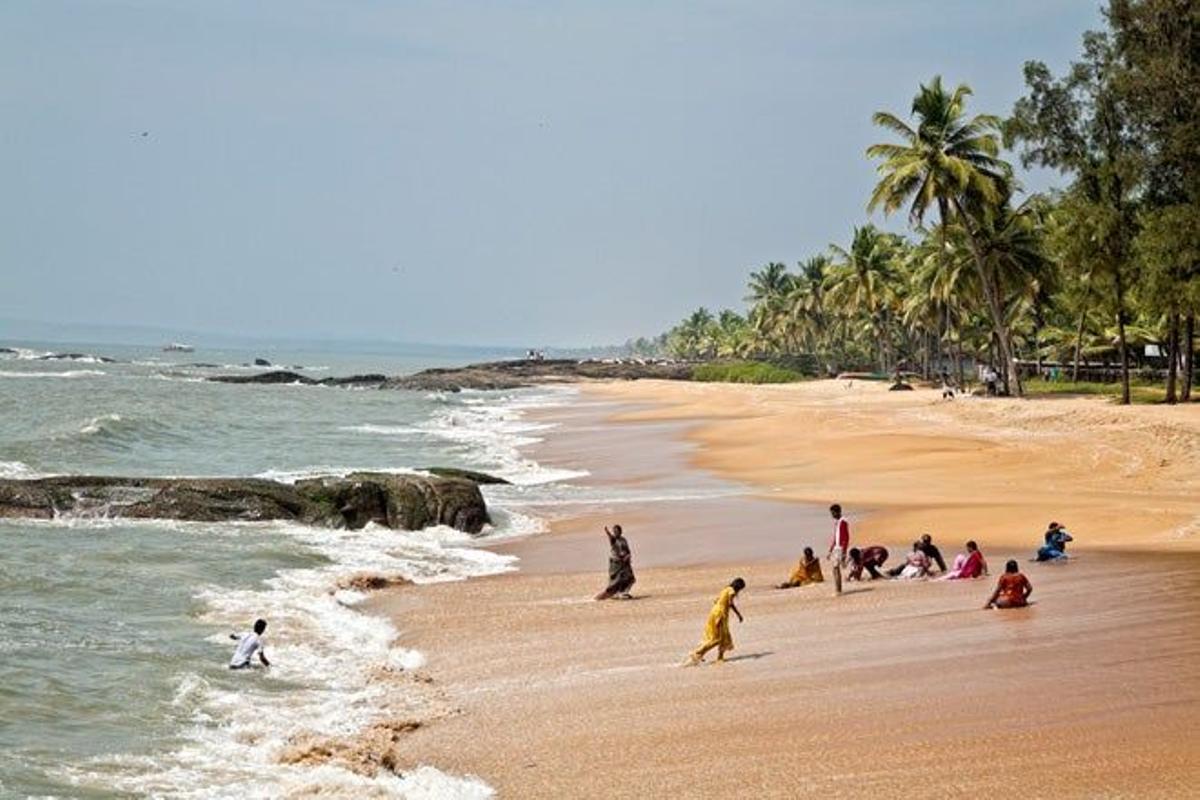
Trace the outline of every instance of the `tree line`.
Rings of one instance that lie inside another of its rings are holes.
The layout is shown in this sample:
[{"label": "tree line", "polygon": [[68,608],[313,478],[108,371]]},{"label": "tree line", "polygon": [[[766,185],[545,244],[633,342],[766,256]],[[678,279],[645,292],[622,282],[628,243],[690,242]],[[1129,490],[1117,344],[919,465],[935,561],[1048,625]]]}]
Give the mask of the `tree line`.
[{"label": "tree line", "polygon": [[[886,373],[903,368],[931,374],[947,369],[962,379],[968,362],[994,364],[1006,392],[1019,396],[1030,368],[1054,361],[1077,380],[1081,364],[1108,363],[1120,374],[1123,402],[1129,403],[1131,371],[1146,360],[1147,344],[1160,349],[1168,402],[1191,399],[1196,312],[1200,309],[1200,4],[1190,0],[1111,0],[1105,10],[1106,29],[1085,33],[1080,55],[1061,76],[1036,60],[1023,67],[1027,90],[1008,117],[968,113],[971,88],[946,85],[939,76],[919,87],[907,116],[879,110],[872,119],[887,139],[866,149],[879,177],[865,208],[906,216],[909,232],[901,236],[865,223],[853,229],[845,244],[834,244],[794,265],[772,262],[749,273],[747,312],[697,310],[660,337],[628,343],[634,354],[700,358],[783,358],[804,355],[826,370],[869,369]],[[1066,185],[1046,193],[1025,194],[1005,153],[1024,164],[1057,170]]]}]

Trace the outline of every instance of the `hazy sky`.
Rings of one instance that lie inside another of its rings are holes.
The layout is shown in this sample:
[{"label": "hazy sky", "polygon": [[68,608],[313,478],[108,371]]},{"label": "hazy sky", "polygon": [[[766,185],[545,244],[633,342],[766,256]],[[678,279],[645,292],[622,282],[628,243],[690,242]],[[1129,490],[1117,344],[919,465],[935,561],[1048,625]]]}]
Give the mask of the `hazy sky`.
[{"label": "hazy sky", "polygon": [[303,2],[217,2],[8,0],[0,5],[0,317],[66,322],[138,324],[249,334],[525,345],[606,343],[657,332],[697,305],[740,305],[747,269],[770,260],[796,261],[847,237],[860,221],[875,172],[862,150],[880,137],[868,120],[876,108],[906,113],[918,83],[937,73],[975,87],[974,110],[1007,113],[1022,90],[1021,65],[1032,57],[1060,66],[1077,55],[1081,32],[1100,23],[1097,0],[788,0],[784,2]]}]

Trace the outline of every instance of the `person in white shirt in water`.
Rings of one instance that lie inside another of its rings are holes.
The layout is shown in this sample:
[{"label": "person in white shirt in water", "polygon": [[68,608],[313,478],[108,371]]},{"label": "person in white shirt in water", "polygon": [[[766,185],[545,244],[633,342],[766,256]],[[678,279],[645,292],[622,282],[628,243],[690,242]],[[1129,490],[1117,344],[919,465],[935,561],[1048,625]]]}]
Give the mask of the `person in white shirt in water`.
[{"label": "person in white shirt in water", "polygon": [[270,663],[265,655],[264,642],[261,638],[267,627],[267,622],[261,618],[254,623],[253,631],[239,635],[231,633],[230,638],[238,642],[233,656],[229,664],[229,669],[246,669],[252,667],[252,660],[256,653],[263,666],[269,667]]}]

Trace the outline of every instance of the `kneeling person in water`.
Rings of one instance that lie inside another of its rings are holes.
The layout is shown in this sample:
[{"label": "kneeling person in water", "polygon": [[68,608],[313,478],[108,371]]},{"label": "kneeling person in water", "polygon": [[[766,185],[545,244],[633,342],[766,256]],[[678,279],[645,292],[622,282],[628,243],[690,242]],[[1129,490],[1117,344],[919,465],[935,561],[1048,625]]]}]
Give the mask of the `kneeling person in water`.
[{"label": "kneeling person in water", "polygon": [[264,666],[269,667],[270,663],[265,654],[264,644],[261,638],[267,627],[267,622],[261,618],[254,623],[253,631],[239,635],[231,633],[230,638],[238,642],[233,656],[229,664],[229,669],[245,669],[251,667],[253,658],[256,653]]}]

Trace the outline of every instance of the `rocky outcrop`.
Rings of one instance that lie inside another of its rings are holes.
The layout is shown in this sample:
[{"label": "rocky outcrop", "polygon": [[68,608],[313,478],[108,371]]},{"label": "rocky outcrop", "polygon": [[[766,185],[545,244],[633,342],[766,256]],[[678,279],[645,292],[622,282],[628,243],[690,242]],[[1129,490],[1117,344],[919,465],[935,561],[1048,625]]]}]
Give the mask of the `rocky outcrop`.
[{"label": "rocky outcrop", "polygon": [[426,467],[424,471],[435,476],[453,478],[462,478],[480,485],[510,485],[510,481],[503,478],[485,473],[467,469],[448,467]]},{"label": "rocky outcrop", "polygon": [[456,392],[464,389],[485,390],[508,390],[549,383],[567,383],[588,380],[631,380],[644,379],[691,380],[694,365],[677,362],[628,360],[559,360],[522,360],[485,363],[455,368],[434,368],[406,376],[390,377],[379,374],[370,374],[317,380],[291,370],[278,370],[252,375],[223,375],[208,377],[210,381],[237,384],[288,384],[342,386]]},{"label": "rocky outcrop", "polygon": [[339,378],[332,377],[318,380],[290,370],[278,370],[254,375],[223,375],[208,377],[209,381],[234,384],[295,384],[315,386],[381,386],[388,380],[386,376],[378,374],[357,375]]},{"label": "rocky outcrop", "polygon": [[253,364],[256,366],[271,367],[271,362],[266,359],[260,357],[254,359]]},{"label": "rocky outcrop", "polygon": [[36,360],[49,361],[69,360],[74,361],[82,361],[106,363],[116,363],[116,359],[110,357],[83,353],[49,353],[37,357]]},{"label": "rocky outcrop", "polygon": [[484,363],[458,368],[443,368],[426,370],[412,375],[388,379],[383,386],[390,389],[409,389],[429,391],[458,391],[462,389],[492,390],[521,388],[539,384],[577,382],[583,380],[625,380],[648,379],[690,380],[693,367],[684,363],[629,360],[524,360]]},{"label": "rocky outcrop", "polygon": [[300,481],[293,485],[255,478],[134,478],[99,476],[63,476],[25,480],[0,479],[0,516],[48,519],[55,517],[161,519],[216,522],[286,520],[322,526],[357,529],[371,522],[397,529],[414,530],[441,524],[477,535],[490,520],[477,483],[461,478],[363,472],[342,477],[328,477]]}]

